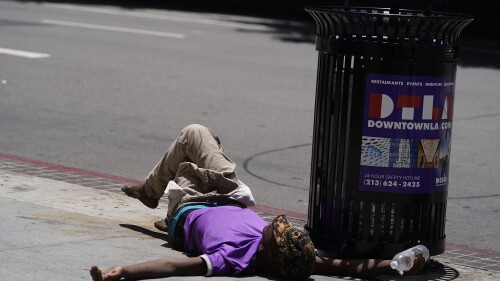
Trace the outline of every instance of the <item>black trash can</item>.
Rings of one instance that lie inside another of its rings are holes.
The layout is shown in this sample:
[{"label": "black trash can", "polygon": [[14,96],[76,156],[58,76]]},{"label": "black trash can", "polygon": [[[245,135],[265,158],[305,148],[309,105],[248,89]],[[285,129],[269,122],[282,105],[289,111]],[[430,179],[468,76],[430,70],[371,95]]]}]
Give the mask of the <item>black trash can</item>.
[{"label": "black trash can", "polygon": [[347,6],[305,7],[317,23],[316,49],[319,53],[311,169],[311,180],[307,229],[317,249],[325,255],[344,258],[374,258],[391,259],[398,252],[417,244],[426,244],[432,256],[443,253],[445,248],[445,224],[454,94],[460,34],[463,28],[473,20],[472,16],[432,11],[430,5],[425,9],[402,9],[392,6],[387,8],[357,7]]}]

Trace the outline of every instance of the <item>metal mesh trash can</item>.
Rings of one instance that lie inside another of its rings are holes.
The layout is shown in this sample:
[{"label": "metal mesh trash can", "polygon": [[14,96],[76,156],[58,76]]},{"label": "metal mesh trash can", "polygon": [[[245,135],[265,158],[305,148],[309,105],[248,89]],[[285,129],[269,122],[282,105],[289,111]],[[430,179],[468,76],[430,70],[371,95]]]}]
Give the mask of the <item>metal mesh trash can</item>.
[{"label": "metal mesh trash can", "polygon": [[443,253],[445,248],[445,224],[454,94],[460,32],[474,19],[470,16],[424,10],[406,10],[395,8],[352,7],[347,5],[342,7],[305,7],[317,23],[316,49],[319,53],[314,123],[308,220],[305,227],[318,250],[326,255],[347,258],[377,258],[390,259],[398,252],[417,244],[426,244],[432,256]]}]

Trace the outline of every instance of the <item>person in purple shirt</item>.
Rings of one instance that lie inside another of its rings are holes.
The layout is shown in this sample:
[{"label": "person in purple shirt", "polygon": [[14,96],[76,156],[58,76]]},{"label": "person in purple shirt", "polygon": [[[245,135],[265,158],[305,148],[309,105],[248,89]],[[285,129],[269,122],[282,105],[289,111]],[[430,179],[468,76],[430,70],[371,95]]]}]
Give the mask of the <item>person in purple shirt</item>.
[{"label": "person in purple shirt", "polygon": [[[113,266],[103,271],[96,266],[91,266],[90,273],[93,280],[104,281],[120,280],[121,278],[144,279],[174,276],[237,276],[257,274],[268,275],[285,279],[307,279],[311,274],[346,276],[366,278],[380,275],[395,274],[404,275],[389,268],[391,260],[364,259],[360,260],[331,259],[317,256],[313,243],[307,233],[293,226],[284,214],[278,216],[269,224],[250,208],[255,205],[250,189],[236,177],[234,171],[236,166],[227,155],[218,137],[208,128],[197,124],[192,124],[184,128],[159,162],[152,170],[142,185],[123,186],[122,191],[127,195],[140,201],[149,208],[156,208],[161,197],[167,193],[169,205],[166,218],[155,222],[155,227],[167,233],[167,239],[175,249],[183,251],[191,256],[183,259],[158,259],[125,266]],[[414,266],[403,274],[413,274],[421,270],[425,263],[424,256],[418,255]]]},{"label": "person in purple shirt", "polygon": [[199,257],[203,258],[207,266],[207,275],[226,275],[249,274],[255,273],[255,264],[254,254],[257,253],[262,237],[262,232],[267,223],[254,212],[247,208],[243,208],[236,206],[221,206],[217,207],[200,209],[193,212],[188,216],[184,224],[184,251],[187,253],[205,253]]}]

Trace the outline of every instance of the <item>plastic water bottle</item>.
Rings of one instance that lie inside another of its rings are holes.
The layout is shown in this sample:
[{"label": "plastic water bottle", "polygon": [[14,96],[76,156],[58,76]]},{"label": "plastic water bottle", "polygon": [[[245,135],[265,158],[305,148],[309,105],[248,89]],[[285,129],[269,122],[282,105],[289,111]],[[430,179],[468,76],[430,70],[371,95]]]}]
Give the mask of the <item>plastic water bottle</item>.
[{"label": "plastic water bottle", "polygon": [[426,246],[422,245],[417,245],[395,255],[390,265],[392,269],[399,271],[406,271],[410,269],[413,265],[417,254],[421,252],[426,262],[429,258],[429,251]]}]

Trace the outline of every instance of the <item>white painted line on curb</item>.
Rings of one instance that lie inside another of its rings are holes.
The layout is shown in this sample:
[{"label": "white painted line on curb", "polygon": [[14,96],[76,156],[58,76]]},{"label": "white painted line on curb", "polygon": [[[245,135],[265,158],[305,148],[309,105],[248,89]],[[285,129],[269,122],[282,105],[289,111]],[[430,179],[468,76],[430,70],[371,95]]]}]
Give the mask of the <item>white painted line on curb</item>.
[{"label": "white painted line on curb", "polygon": [[33,59],[46,58],[50,57],[51,55],[49,54],[32,52],[28,51],[19,50],[3,48],[0,48],[0,54],[15,56]]},{"label": "white painted line on curb", "polygon": [[40,22],[47,24],[72,27],[100,30],[120,32],[137,34],[164,37],[176,38],[181,39],[186,37],[184,34],[154,31],[139,29],[128,28],[112,26],[101,25],[73,22],[54,20],[48,19],[44,19]]}]

